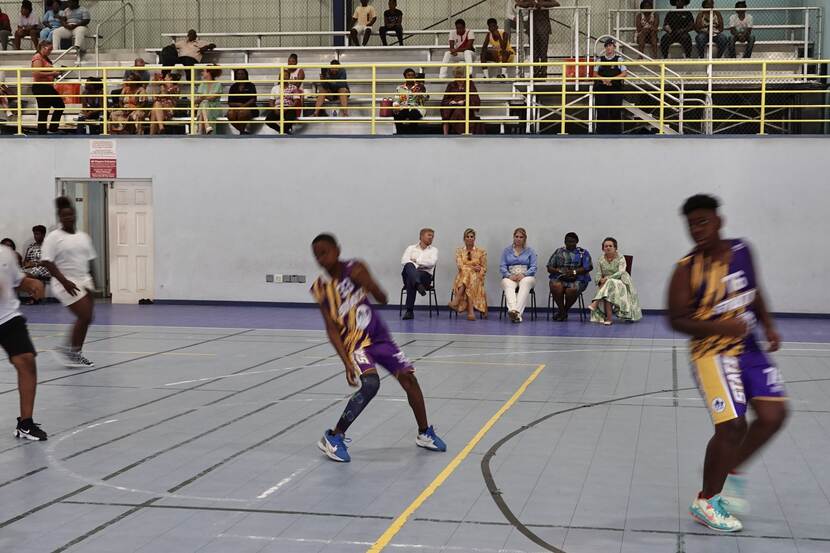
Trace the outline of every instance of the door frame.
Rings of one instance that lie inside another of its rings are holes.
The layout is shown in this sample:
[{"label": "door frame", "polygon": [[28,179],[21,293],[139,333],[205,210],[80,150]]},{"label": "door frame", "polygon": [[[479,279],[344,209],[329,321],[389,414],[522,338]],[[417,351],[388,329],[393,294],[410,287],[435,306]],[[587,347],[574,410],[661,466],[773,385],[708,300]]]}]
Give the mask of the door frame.
[{"label": "door frame", "polygon": [[[103,298],[112,298],[112,293],[111,289],[110,260],[109,203],[109,194],[116,182],[129,183],[149,183],[152,188],[153,184],[153,178],[121,178],[109,179],[82,177],[78,178],[70,177],[55,177],[55,197],[63,195],[62,182],[84,183],[88,186],[91,183],[102,183],[104,186],[104,194],[103,233],[104,231],[103,241],[104,245],[103,252],[97,252],[98,256],[102,259],[102,265],[104,274],[103,293]],[[155,223],[153,226],[154,240],[155,244]],[[152,253],[155,254],[155,245]]]}]

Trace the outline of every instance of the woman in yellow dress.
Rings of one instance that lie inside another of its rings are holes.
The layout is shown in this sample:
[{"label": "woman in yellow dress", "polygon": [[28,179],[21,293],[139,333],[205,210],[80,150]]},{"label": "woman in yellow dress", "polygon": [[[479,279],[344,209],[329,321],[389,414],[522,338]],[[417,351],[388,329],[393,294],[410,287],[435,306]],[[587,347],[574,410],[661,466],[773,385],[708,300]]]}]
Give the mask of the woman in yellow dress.
[{"label": "woman in yellow dress", "polygon": [[487,255],[486,251],[475,246],[476,233],[473,229],[469,228],[464,231],[464,247],[456,249],[456,260],[458,271],[453,287],[453,298],[449,304],[450,308],[460,313],[467,312],[467,320],[475,320],[474,310],[480,311],[483,318],[487,318],[487,303],[485,287],[485,278],[487,270]]}]

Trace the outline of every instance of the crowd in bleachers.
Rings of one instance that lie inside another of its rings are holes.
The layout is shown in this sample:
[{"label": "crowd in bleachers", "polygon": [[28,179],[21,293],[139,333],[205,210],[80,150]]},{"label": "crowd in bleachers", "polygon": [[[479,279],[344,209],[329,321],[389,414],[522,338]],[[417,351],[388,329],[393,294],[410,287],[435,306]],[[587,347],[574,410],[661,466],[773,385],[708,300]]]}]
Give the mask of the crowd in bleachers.
[{"label": "crowd in bleachers", "polygon": [[80,0],[45,0],[42,17],[38,17],[30,0],[22,0],[19,14],[16,20],[16,27],[12,31],[10,15],[0,12],[0,49],[7,50],[10,39],[15,50],[22,50],[22,40],[27,39],[31,41],[32,49],[37,50],[40,41],[48,41],[55,44],[60,48],[75,46],[82,49],[87,35],[91,17],[89,10],[85,7],[80,5]]}]

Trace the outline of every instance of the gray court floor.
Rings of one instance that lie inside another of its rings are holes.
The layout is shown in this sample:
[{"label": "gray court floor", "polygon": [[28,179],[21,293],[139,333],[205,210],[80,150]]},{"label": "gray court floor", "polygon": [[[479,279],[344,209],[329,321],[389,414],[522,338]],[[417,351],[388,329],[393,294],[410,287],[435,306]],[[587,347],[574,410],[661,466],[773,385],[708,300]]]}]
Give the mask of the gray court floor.
[{"label": "gray court floor", "polygon": [[[737,536],[716,535],[688,519],[687,506],[699,487],[703,449],[712,428],[688,372],[686,344],[679,340],[513,337],[399,333],[397,340],[416,363],[431,420],[451,449],[443,455],[416,448],[413,416],[396,381],[384,378],[380,394],[350,430],[352,464],[337,464],[324,458],[314,445],[325,428],[334,425],[349,392],[341,368],[322,332],[310,331],[95,326],[85,353],[98,364],[94,370],[63,369],[47,350],[41,354],[36,418],[51,435],[46,443],[17,442],[11,435],[18,402],[12,369],[0,373],[0,408],[7,427],[0,438],[0,547],[1,552],[349,552],[366,551],[474,437],[542,363],[546,367],[393,537],[386,551],[515,552],[541,551],[654,553],[703,552],[830,552],[830,344],[789,343],[776,358],[788,383],[794,414],[787,428],[750,468],[752,514],[744,518],[745,531]],[[31,325],[40,351],[56,346],[66,328],[58,325]]]}]

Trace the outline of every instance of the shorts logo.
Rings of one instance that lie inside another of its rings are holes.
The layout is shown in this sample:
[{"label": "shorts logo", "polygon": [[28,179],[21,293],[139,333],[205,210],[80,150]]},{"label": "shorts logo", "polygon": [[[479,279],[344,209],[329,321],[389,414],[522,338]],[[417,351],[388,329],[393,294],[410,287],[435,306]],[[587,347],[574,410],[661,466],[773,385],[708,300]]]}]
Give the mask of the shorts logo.
[{"label": "shorts logo", "polygon": [[372,315],[371,310],[366,304],[358,306],[356,313],[356,323],[357,327],[361,330],[365,330],[369,325],[372,319]]},{"label": "shorts logo", "polygon": [[712,408],[716,413],[720,413],[724,411],[726,407],[725,401],[721,397],[716,397],[712,402]]}]

